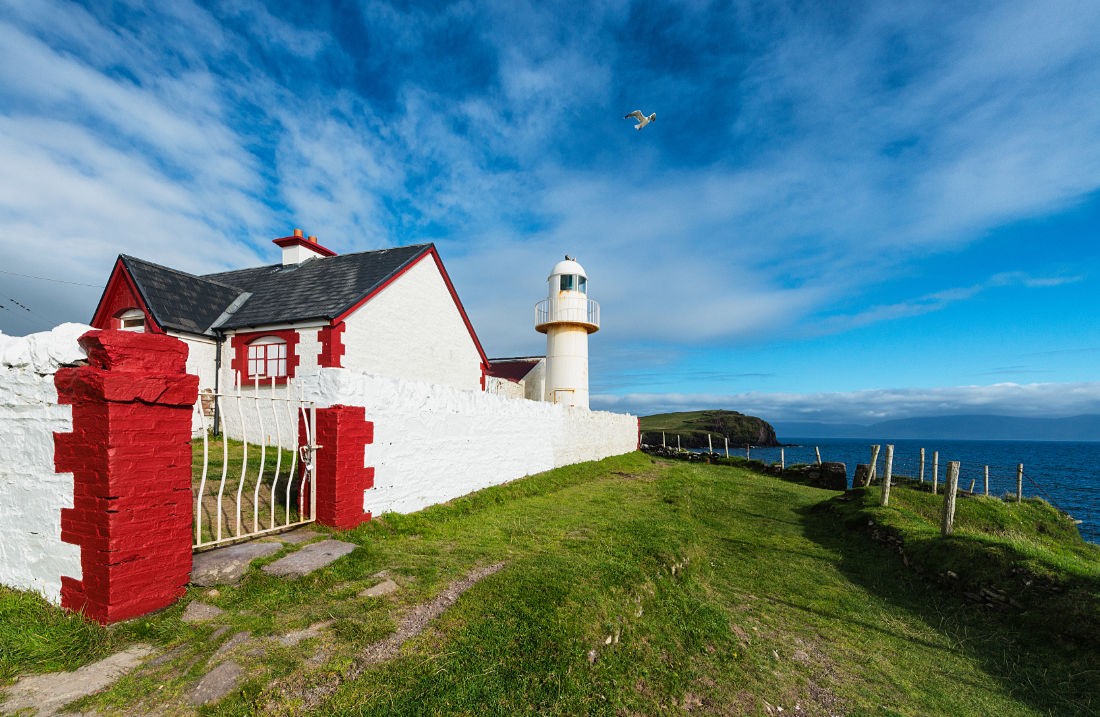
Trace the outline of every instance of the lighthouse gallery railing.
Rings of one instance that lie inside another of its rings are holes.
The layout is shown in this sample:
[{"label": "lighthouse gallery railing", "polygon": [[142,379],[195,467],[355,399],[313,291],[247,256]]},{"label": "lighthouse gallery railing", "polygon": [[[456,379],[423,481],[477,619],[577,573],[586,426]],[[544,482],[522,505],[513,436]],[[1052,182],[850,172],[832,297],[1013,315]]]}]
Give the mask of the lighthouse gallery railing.
[{"label": "lighthouse gallery railing", "polygon": [[568,322],[592,325],[598,328],[600,324],[600,306],[595,300],[569,297],[565,299],[544,299],[535,304],[536,320],[536,325],[539,326],[553,322]]}]

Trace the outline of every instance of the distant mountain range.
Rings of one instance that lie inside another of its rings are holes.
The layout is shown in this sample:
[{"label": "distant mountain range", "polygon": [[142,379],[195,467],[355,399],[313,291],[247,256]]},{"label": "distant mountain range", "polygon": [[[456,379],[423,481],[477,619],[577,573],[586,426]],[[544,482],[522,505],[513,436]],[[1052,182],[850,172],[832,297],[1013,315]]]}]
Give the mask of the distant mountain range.
[{"label": "distant mountain range", "polygon": [[962,415],[922,417],[884,421],[867,425],[857,424],[834,424],[811,422],[775,422],[774,426],[779,441],[786,441],[792,438],[829,438],[894,439],[910,438],[952,440],[1100,441],[1100,413],[1061,418],[1031,418],[995,415]]}]

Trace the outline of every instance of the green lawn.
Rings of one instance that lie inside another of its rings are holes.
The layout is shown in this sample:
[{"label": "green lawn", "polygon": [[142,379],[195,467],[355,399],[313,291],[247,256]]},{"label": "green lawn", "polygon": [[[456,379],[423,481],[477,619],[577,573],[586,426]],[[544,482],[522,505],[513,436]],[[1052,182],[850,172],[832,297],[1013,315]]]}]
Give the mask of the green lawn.
[{"label": "green lawn", "polygon": [[[223,607],[229,630],[214,639],[214,626],[187,626],[179,620],[184,605],[110,629],[86,626],[13,591],[0,591],[0,677],[84,663],[139,638],[176,653],[123,679],[114,688],[79,705],[86,710],[188,714],[181,697],[206,670],[206,659],[235,632],[277,636],[326,619],[333,622],[325,637],[252,656],[246,664],[250,676],[237,693],[202,714],[565,714],[576,715],[735,714],[882,715],[1038,715],[1095,714],[1100,703],[1099,649],[1062,632],[1048,635],[1050,621],[1021,619],[1018,609],[988,609],[939,584],[931,567],[923,576],[904,566],[895,548],[870,539],[868,522],[882,523],[870,494],[837,504],[834,493],[762,476],[741,468],[663,461],[635,454],[548,472],[407,516],[389,515],[339,537],[363,546],[326,570],[298,580],[280,580],[252,570],[238,587],[190,591],[185,601],[200,599]],[[407,608],[430,600],[473,568],[502,561],[505,569],[478,582],[424,632],[405,645],[398,658],[341,681],[361,649],[391,633]],[[1096,553],[1086,546],[1075,559],[1081,564],[1060,595],[1095,589]],[[358,597],[386,569],[403,585],[391,598]],[[905,508],[902,497],[894,510],[913,522],[894,531],[917,530],[921,510]],[[339,685],[321,699],[311,690],[319,684]],[[960,501],[959,526],[968,522],[966,501]]]}]

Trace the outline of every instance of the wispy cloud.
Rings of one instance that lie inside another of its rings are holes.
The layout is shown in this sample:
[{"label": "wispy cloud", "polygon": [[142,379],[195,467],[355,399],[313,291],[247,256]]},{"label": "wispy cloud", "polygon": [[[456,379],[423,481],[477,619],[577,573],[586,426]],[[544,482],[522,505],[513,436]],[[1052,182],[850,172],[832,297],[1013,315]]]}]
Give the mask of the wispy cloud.
[{"label": "wispy cloud", "polygon": [[[372,0],[341,6],[318,3],[307,12],[256,2],[89,5],[41,0],[0,6],[0,154],[0,251],[18,258],[21,273],[102,283],[118,251],[200,273],[274,261],[269,241],[299,225],[341,252],[436,240],[489,352],[514,355],[542,350],[530,315],[554,259],[564,251],[581,256],[606,319],[599,341],[616,391],[647,383],[655,358],[893,324],[967,303],[997,289],[1019,298],[1095,280],[1088,266],[1045,264],[1042,251],[997,266],[883,291],[886,283],[922,267],[929,257],[995,242],[1005,225],[1073,207],[1100,189],[1100,44],[1100,11],[1093,3],[900,4],[850,8],[834,4],[606,2],[462,2],[434,8]],[[89,292],[26,283],[19,296],[54,322],[88,318]],[[635,133],[621,116],[636,107],[659,113],[655,126]]]},{"label": "wispy cloud", "polygon": [[1100,382],[1074,383],[999,383],[990,385],[926,388],[869,389],[860,391],[800,394],[751,392],[738,394],[630,394],[619,396],[599,395],[592,398],[593,406],[607,410],[631,411],[643,415],[672,411],[695,410],[702,406],[727,408],[762,417],[769,421],[806,421],[830,423],[867,423],[887,419],[943,415],[990,414],[1017,416],[1047,416],[1060,417],[1100,413]]}]

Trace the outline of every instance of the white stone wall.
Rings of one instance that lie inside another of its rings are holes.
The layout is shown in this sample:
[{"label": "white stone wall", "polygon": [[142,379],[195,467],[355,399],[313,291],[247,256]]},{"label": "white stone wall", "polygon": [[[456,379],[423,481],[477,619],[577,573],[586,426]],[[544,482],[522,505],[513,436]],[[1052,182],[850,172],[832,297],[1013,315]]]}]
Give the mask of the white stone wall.
[{"label": "white stone wall", "polygon": [[375,488],[365,496],[365,507],[376,515],[388,511],[407,513],[484,488],[557,467],[635,451],[637,444],[637,418],[631,415],[599,412],[446,387],[367,374],[346,369],[324,369],[299,377],[304,394],[321,405],[365,405],[367,419],[375,423],[375,442],[366,448],[364,465],[375,467]]},{"label": "white stone wall", "polygon": [[71,406],[59,405],[53,379],[58,367],[85,360],[86,356],[76,339],[92,327],[76,324],[62,324],[51,331],[23,337],[12,337],[0,334],[0,517],[0,583],[18,589],[36,591],[55,604],[60,602],[61,575],[82,578],[79,546],[61,542],[60,509],[72,507],[74,482],[72,473],[55,473],[53,433],[72,431]]},{"label": "white stone wall", "polygon": [[343,341],[346,349],[342,366],[350,369],[472,390],[481,390],[481,357],[454,301],[432,257],[426,254],[414,266],[347,318]]}]

